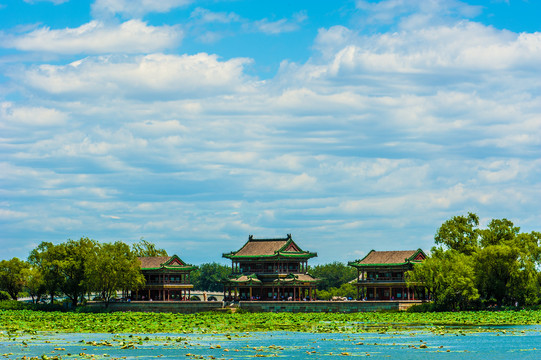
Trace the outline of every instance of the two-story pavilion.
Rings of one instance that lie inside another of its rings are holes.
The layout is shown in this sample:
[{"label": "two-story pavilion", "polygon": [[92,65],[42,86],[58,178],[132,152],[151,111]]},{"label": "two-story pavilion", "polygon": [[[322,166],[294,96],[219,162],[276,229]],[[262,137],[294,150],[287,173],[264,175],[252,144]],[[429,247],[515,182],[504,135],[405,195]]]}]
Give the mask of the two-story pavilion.
[{"label": "two-story pavilion", "polygon": [[363,259],[347,263],[349,265],[355,267],[358,273],[356,285],[357,287],[357,299],[361,294],[363,299],[370,300],[416,300],[415,287],[406,287],[405,272],[413,269],[414,265],[419,263],[426,259],[426,254],[420,249],[417,250],[395,251],[379,251],[371,250]]},{"label": "two-story pavilion", "polygon": [[224,283],[224,297],[229,299],[248,300],[312,300],[316,298],[316,285],[318,280],[307,273],[309,259],[317,256],[317,253],[304,251],[294,242],[290,234],[285,238],[263,239],[255,239],[251,234],[247,242],[237,251],[222,254],[222,256],[232,260],[232,274]]},{"label": "two-story pavilion", "polygon": [[172,256],[146,257],[139,257],[141,264],[141,271],[145,278],[146,282],[145,286],[135,292],[134,300],[174,301],[190,300],[190,292],[193,286],[190,282],[190,272],[196,269],[197,267],[186,263],[180,259],[176,254]]}]

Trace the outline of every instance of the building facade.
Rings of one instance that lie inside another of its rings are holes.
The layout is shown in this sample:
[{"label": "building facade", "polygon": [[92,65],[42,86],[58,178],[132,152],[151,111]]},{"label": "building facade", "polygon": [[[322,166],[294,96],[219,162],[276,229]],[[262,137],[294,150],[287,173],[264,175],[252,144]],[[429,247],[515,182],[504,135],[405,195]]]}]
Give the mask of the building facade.
[{"label": "building facade", "polygon": [[180,259],[176,254],[172,256],[148,257],[139,257],[141,264],[141,271],[145,278],[146,282],[144,287],[132,292],[132,296],[134,300],[143,301],[186,301],[190,299],[193,286],[190,282],[190,272],[196,269],[197,267],[186,263]]},{"label": "building facade", "polygon": [[406,287],[405,272],[413,269],[414,266],[426,259],[426,254],[420,249],[416,250],[396,251],[379,251],[371,250],[363,259],[347,263],[349,265],[355,267],[358,275],[356,283],[357,289],[357,298],[371,301],[376,300],[420,300],[424,299],[423,289],[412,286]]},{"label": "building facade", "polygon": [[318,256],[313,252],[303,251],[293,240],[290,233],[286,238],[262,239],[255,239],[251,234],[242,249],[221,255],[232,260],[232,274],[224,283],[224,298],[231,300],[264,300],[268,301],[277,300],[312,300],[316,298],[316,285],[318,280],[309,275],[307,271],[308,267],[307,263],[309,259]]}]

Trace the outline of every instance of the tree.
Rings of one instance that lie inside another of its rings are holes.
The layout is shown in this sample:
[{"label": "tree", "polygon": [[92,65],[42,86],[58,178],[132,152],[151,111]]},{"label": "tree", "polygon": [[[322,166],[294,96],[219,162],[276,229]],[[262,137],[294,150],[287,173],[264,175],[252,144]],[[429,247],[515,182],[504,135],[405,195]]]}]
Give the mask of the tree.
[{"label": "tree", "polygon": [[135,254],[128,245],[122,242],[100,244],[97,246],[96,252],[92,255],[91,260],[86,269],[86,275],[91,289],[98,292],[107,304],[112,298],[116,296],[118,290],[133,290],[139,288],[144,285],[145,279],[141,272],[140,266],[140,262]]},{"label": "tree", "polygon": [[[435,254],[433,262],[427,261],[412,274],[412,278],[416,276],[421,276],[421,268],[428,272],[429,266],[434,266],[433,280],[427,279],[427,273],[422,280],[432,286],[444,284],[445,288],[435,288],[433,293],[435,297],[448,296],[446,292],[449,287],[455,285],[442,280],[439,274],[451,271],[456,272],[460,270],[449,267],[445,268],[443,260],[450,256],[457,257],[451,252],[457,252],[468,257],[467,262],[473,265],[475,286],[482,300],[495,300],[498,305],[527,304],[536,304],[539,300],[540,278],[539,271],[541,264],[541,232],[522,233],[509,219],[492,219],[485,229],[478,229],[479,219],[476,214],[468,213],[468,216],[456,216],[444,223],[439,229],[435,236],[435,241],[440,247],[434,250]],[[446,302],[438,300],[440,304]],[[455,281],[460,283],[460,278]]]},{"label": "tree", "polygon": [[71,300],[72,306],[76,306],[80,298],[82,298],[89,288],[89,285],[86,277],[89,260],[94,258],[94,255],[97,249],[97,245],[96,241],[86,238],[82,238],[77,241],[69,240],[65,243],[57,245],[59,249],[57,263],[62,280],[60,283],[60,289],[64,295]]},{"label": "tree", "polygon": [[205,263],[200,265],[198,269],[191,272],[190,277],[192,283],[195,289],[203,291],[223,291],[223,281],[226,280],[231,273],[231,267],[214,262],[212,263]]},{"label": "tree", "polygon": [[51,303],[57,291],[61,292],[69,298],[73,306],[76,306],[80,297],[82,297],[88,288],[88,283],[85,275],[89,260],[96,250],[96,242],[88,238],[82,238],[76,241],[72,240],[56,245],[44,242],[30,253],[29,259],[32,264],[37,266],[42,273],[48,291],[51,295]]},{"label": "tree", "polygon": [[417,286],[422,285],[429,291],[436,306],[441,309],[465,309],[475,300],[479,299],[479,293],[475,285],[475,275],[473,266],[471,262],[471,257],[455,250],[449,250],[445,251],[437,249],[433,249],[433,254],[420,264],[416,264],[413,270],[406,272],[406,279],[408,286]]},{"label": "tree", "polygon": [[132,245],[132,250],[134,254],[138,257],[147,257],[164,256],[168,256],[166,249],[157,249],[155,244],[149,242],[141,238],[139,242]]},{"label": "tree", "polygon": [[19,292],[21,292],[24,285],[24,281],[23,270],[29,267],[29,263],[20,260],[15,257],[10,260],[4,260],[0,261],[0,290],[4,290],[10,295],[13,300],[17,300]]},{"label": "tree", "polygon": [[32,250],[28,258],[29,263],[38,270],[41,274],[45,290],[50,296],[51,303],[53,303],[55,295],[60,291],[60,284],[62,280],[59,270],[59,265],[57,260],[59,256],[56,246],[49,242],[43,242]]},{"label": "tree", "polygon": [[482,247],[487,247],[493,245],[500,245],[504,244],[511,245],[515,240],[520,231],[520,227],[515,227],[512,222],[504,218],[505,219],[494,219],[488,224],[487,229],[481,230],[479,231],[481,239],[480,241]]},{"label": "tree", "polygon": [[469,255],[473,254],[479,247],[479,234],[477,228],[479,224],[479,217],[473,213],[468,213],[468,216],[455,216],[451,219],[446,221],[438,230],[435,236],[435,243],[439,245],[444,245],[448,248]]},{"label": "tree", "polygon": [[317,293],[318,299],[326,300],[330,300],[334,297],[356,298],[357,294],[357,288],[354,284],[348,283],[344,283],[338,288],[332,287],[327,290],[322,290]]},{"label": "tree", "polygon": [[517,302],[530,305],[537,301],[537,283],[535,266],[531,261],[525,261],[520,259],[520,249],[515,246],[503,244],[501,245],[490,245],[478,251],[475,256],[476,264],[477,281],[478,287],[485,299],[495,299],[498,305],[511,305]]},{"label": "tree", "polygon": [[317,265],[314,267],[310,267],[309,271],[311,275],[321,280],[318,284],[318,290],[328,290],[331,288],[340,288],[342,284],[346,283],[356,278],[358,272],[354,268],[346,265],[340,262],[335,262],[321,265]]},{"label": "tree", "polygon": [[47,291],[44,279],[42,274],[37,267],[31,266],[23,270],[24,289],[28,292],[32,299],[32,301],[37,303],[46,292]]}]

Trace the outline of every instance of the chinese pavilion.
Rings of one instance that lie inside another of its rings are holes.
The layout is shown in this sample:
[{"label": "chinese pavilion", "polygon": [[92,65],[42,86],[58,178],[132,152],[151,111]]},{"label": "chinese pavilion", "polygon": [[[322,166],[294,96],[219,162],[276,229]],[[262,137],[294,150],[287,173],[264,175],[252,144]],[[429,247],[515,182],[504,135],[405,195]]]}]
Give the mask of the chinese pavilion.
[{"label": "chinese pavilion", "polygon": [[172,256],[144,257],[139,257],[141,264],[141,271],[145,278],[146,282],[145,286],[135,292],[134,300],[175,301],[190,300],[190,292],[193,286],[190,282],[190,272],[198,267],[184,263],[176,254]]},{"label": "chinese pavilion", "polygon": [[223,258],[232,259],[232,274],[224,283],[224,298],[240,300],[312,300],[316,298],[316,285],[318,280],[307,273],[308,266],[307,262],[311,257],[316,257],[318,253],[303,251],[294,241],[289,233],[286,238],[266,239],[255,239],[252,234],[240,250],[223,254]]},{"label": "chinese pavilion", "polygon": [[415,300],[415,288],[407,288],[405,278],[405,272],[413,269],[414,265],[421,262],[426,258],[426,254],[420,249],[416,250],[400,251],[379,251],[371,250],[363,259],[347,263],[349,265],[355,267],[358,273],[356,285],[357,287],[357,299],[362,291],[362,298],[368,300]]}]

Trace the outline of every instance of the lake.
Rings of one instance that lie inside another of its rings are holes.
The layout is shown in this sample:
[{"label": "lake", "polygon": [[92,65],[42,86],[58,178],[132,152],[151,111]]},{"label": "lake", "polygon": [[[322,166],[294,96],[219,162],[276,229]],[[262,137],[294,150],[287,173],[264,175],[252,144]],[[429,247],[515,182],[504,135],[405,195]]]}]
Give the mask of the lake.
[{"label": "lake", "polygon": [[112,359],[116,358],[129,359],[245,359],[257,357],[278,357],[290,359],[307,359],[365,357],[380,359],[425,359],[429,358],[456,359],[533,359],[541,359],[541,326],[502,326],[498,327],[440,327],[436,330],[428,331],[420,327],[398,332],[348,334],[334,333],[305,333],[281,331],[219,334],[114,334],[37,332],[36,334],[10,334],[1,331],[0,342],[0,355],[8,359],[32,358],[49,359]]}]

